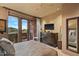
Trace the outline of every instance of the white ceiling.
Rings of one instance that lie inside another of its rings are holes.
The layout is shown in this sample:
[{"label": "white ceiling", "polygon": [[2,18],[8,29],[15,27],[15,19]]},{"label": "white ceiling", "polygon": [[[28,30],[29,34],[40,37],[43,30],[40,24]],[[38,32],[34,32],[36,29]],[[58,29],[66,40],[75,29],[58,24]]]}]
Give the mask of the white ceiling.
[{"label": "white ceiling", "polygon": [[55,12],[61,9],[61,5],[63,4],[50,3],[24,3],[26,4],[22,3],[13,4],[7,3],[9,4],[0,4],[0,6],[4,6],[9,8],[12,9],[22,12],[28,14],[38,17],[43,17]]}]

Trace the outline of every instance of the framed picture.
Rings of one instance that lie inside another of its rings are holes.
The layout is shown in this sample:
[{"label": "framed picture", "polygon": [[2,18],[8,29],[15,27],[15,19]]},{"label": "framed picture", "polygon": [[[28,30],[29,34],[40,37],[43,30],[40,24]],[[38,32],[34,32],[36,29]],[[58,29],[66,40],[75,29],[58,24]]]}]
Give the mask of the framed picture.
[{"label": "framed picture", "polygon": [[6,20],[2,19],[0,19],[0,32],[6,32]]}]

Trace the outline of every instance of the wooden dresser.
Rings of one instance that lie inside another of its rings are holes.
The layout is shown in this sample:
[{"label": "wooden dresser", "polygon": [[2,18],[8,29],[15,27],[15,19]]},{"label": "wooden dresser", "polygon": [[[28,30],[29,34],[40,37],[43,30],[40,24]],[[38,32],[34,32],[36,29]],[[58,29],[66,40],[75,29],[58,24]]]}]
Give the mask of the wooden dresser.
[{"label": "wooden dresser", "polygon": [[47,44],[52,46],[57,47],[58,43],[57,45],[58,41],[58,33],[42,33],[41,36],[41,40],[40,41]]}]

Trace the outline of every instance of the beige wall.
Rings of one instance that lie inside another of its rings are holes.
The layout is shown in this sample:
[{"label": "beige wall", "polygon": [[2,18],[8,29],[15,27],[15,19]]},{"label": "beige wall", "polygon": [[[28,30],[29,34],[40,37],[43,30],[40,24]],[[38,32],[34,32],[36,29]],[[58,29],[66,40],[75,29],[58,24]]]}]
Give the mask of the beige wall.
[{"label": "beige wall", "polygon": [[50,23],[54,24],[54,30],[50,31],[53,33],[58,33],[58,39],[60,42],[61,38],[61,32],[62,20],[62,11],[60,10],[54,13],[49,15],[42,18],[42,28],[44,31],[44,24],[50,24]]},{"label": "beige wall", "polygon": [[42,28],[44,31],[44,24],[50,24],[50,23],[54,24],[54,30],[52,30],[52,32],[57,33],[61,32],[60,31],[60,27],[62,23],[62,18],[61,11],[59,11],[55,12],[57,13],[51,14],[42,18]]},{"label": "beige wall", "polygon": [[62,46],[63,52],[68,54],[71,55],[79,55],[79,54],[77,54],[67,50],[66,47],[66,20],[67,18],[78,17],[79,15],[79,4],[63,4],[63,10],[62,15],[63,19],[63,23],[62,26],[63,24],[62,33]]},{"label": "beige wall", "polygon": [[[66,49],[66,44],[67,46],[66,41],[66,20],[67,18],[78,17],[79,15],[79,4],[63,4],[62,9],[62,11],[58,11],[55,13],[42,18],[42,29],[44,29],[44,24],[49,23],[54,23],[55,25],[55,30],[51,31],[54,32],[59,32],[57,33],[61,34],[62,46],[62,51],[67,54],[72,55],[79,55],[79,54],[72,52]],[[61,33],[60,31],[60,26],[62,29]]]}]

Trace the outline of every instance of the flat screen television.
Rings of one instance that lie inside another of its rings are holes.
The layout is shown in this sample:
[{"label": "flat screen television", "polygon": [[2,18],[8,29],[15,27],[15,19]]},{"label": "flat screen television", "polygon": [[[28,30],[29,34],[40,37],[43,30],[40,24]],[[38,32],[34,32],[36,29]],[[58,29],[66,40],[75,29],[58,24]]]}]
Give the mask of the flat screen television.
[{"label": "flat screen television", "polygon": [[45,24],[44,27],[45,30],[54,30],[54,24]]}]

